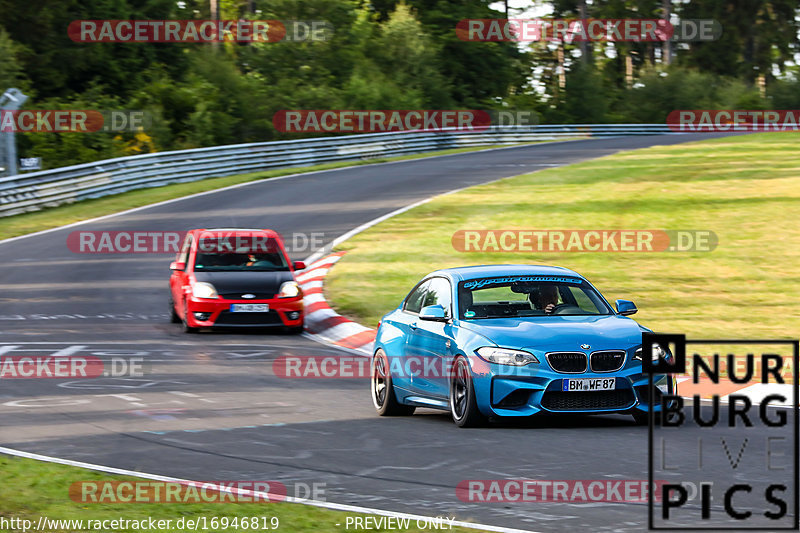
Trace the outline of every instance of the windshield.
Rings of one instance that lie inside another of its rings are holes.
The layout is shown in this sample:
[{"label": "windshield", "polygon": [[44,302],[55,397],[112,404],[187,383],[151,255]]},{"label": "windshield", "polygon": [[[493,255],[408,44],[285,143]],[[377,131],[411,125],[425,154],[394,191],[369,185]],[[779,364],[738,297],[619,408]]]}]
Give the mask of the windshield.
[{"label": "windshield", "polygon": [[199,272],[206,271],[285,271],[289,270],[288,262],[278,243],[273,239],[258,235],[251,236],[235,235],[220,235],[201,238],[198,243],[197,253],[195,259],[194,270]]},{"label": "windshield", "polygon": [[194,267],[195,271],[286,271],[290,269],[282,254],[278,253],[198,253],[195,262]]},{"label": "windshield", "polygon": [[544,276],[514,276],[499,278],[484,278],[466,281],[459,284],[459,312],[462,319],[472,319],[518,317],[598,315],[609,315],[614,313],[598,293],[582,279]]}]

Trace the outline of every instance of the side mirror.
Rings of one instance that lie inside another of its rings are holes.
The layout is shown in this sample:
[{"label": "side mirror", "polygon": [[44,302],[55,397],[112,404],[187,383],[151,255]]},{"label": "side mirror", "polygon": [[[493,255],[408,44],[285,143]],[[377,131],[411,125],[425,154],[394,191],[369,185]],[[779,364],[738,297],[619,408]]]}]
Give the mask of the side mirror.
[{"label": "side mirror", "polygon": [[427,306],[421,309],[419,317],[421,321],[422,320],[441,322],[447,322],[448,320],[445,315],[445,310],[443,306],[439,305],[430,305],[432,306]]},{"label": "side mirror", "polygon": [[306,264],[302,261],[295,261],[293,264],[293,270],[303,270],[306,268]]},{"label": "side mirror", "polygon": [[615,303],[616,304],[617,312],[622,315],[626,316],[635,314],[638,310],[636,306],[632,301],[617,299]]},{"label": "side mirror", "polygon": [[181,271],[185,270],[186,266],[185,262],[178,262],[176,261],[171,263],[169,268],[173,271]]}]

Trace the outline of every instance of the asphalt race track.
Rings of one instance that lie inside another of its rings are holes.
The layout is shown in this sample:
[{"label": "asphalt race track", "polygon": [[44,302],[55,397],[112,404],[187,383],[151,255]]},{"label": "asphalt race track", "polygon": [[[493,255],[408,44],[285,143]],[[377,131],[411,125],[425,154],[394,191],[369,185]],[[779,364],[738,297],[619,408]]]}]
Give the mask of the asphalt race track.
[{"label": "asphalt race track", "polygon": [[[250,184],[0,244],[0,355],[89,355],[105,360],[141,361],[142,377],[104,377],[88,380],[38,379],[3,380],[0,386],[0,444],[10,448],[91,463],[195,480],[278,480],[290,487],[324,482],[327,501],[434,516],[455,515],[461,520],[539,531],[559,531],[581,528],[591,531],[640,531],[647,526],[647,505],[638,503],[490,503],[461,501],[454,490],[461,480],[518,478],[606,480],[647,480],[647,428],[638,427],[627,417],[604,417],[512,423],[476,430],[457,429],[446,414],[422,410],[412,418],[377,418],[364,380],[287,380],[273,375],[270,362],[281,355],[317,355],[345,353],[303,336],[239,332],[186,335],[167,319],[168,254],[76,254],[66,247],[67,235],[73,230],[180,231],[198,227],[269,227],[284,234],[322,232],[326,243],[370,220],[433,195],[495,179],[604,156],[622,150],[708,138],[708,134],[609,138],[547,144],[321,172]],[[736,478],[764,482],[762,442],[752,443],[737,469]],[[692,427],[680,434],[689,450],[703,430]],[[749,503],[756,514],[766,509],[761,498]],[[305,259],[313,250],[295,250],[293,259]],[[716,496],[711,514],[721,514],[721,497]]]}]

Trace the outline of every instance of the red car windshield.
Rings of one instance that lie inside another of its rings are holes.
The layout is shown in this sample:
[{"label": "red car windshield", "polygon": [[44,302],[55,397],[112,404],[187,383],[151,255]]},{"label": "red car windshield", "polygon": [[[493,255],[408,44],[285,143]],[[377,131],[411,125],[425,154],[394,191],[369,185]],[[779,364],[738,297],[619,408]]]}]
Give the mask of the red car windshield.
[{"label": "red car windshield", "polygon": [[205,237],[200,239],[194,265],[194,271],[289,271],[288,261],[277,243],[274,239],[256,235],[252,236],[236,236]]},{"label": "red car windshield", "polygon": [[284,257],[281,253],[198,253],[195,260],[194,271],[288,271],[289,267]]}]

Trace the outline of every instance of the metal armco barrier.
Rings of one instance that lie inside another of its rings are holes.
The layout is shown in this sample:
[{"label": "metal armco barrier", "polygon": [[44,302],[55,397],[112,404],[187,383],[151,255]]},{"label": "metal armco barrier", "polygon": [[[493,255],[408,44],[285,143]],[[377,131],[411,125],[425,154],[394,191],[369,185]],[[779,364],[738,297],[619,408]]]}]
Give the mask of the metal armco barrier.
[{"label": "metal armco barrier", "polygon": [[578,136],[610,136],[676,134],[663,124],[606,124],[592,125],[494,126],[482,131],[400,132],[341,136],[232,145],[131,156],[0,178],[0,217],[38,210],[42,208],[144,188],[288,167],[299,167],[331,162],[360,160],[475,146],[513,144]]}]

